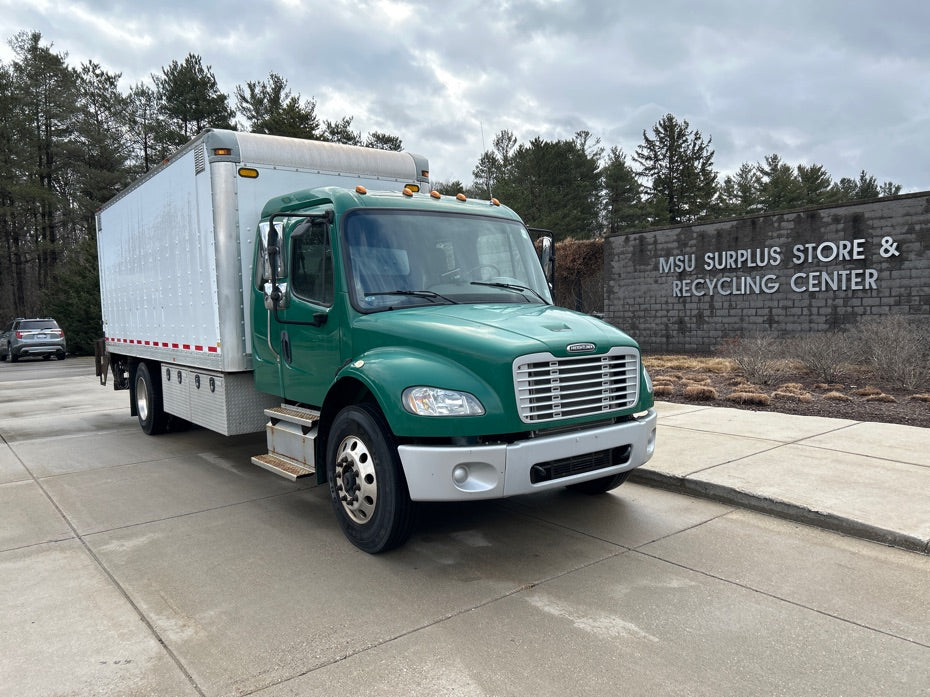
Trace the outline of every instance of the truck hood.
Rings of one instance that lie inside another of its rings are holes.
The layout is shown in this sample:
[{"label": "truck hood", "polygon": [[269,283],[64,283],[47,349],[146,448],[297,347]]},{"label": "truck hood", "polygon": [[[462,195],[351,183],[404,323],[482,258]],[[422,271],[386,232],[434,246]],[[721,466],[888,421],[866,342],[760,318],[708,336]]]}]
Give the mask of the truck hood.
[{"label": "truck hood", "polygon": [[[558,356],[570,355],[569,346],[575,346],[575,352],[601,353],[613,346],[637,346],[635,342],[623,332],[599,319],[559,307],[535,304],[464,304],[460,305],[441,305],[399,309],[366,315],[357,319],[356,328],[367,335],[366,347],[356,347],[363,350],[379,344],[384,339],[393,344],[402,336],[409,344],[446,353],[475,353],[488,358],[490,353],[499,357],[546,351]],[[579,344],[593,344],[593,348],[576,346]]]}]

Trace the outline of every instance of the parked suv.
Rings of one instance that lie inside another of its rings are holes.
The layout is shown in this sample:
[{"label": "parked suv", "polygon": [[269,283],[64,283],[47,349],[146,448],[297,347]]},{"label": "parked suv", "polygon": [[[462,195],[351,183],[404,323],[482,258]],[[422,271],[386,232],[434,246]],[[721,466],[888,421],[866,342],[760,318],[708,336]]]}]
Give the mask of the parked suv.
[{"label": "parked suv", "polygon": [[55,320],[48,318],[41,318],[29,319],[17,318],[6,327],[0,335],[0,360],[8,360],[15,363],[20,357],[40,356],[47,361],[53,354],[57,359],[62,360],[66,358],[66,343],[64,333]]}]

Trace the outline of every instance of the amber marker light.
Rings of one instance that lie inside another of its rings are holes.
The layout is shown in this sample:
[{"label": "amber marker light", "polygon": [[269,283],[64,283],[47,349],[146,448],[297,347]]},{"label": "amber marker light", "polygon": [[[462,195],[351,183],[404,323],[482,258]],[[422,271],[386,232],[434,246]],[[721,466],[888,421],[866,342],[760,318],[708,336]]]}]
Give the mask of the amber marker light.
[{"label": "amber marker light", "polygon": [[501,205],[499,200],[497,198],[493,198],[492,196],[491,201],[492,205],[496,206],[500,206]]},{"label": "amber marker light", "polygon": [[402,189],[402,194],[407,197],[412,197],[414,192],[408,187],[404,187],[403,191]]},{"label": "amber marker light", "polygon": [[259,174],[258,170],[254,168],[244,167],[239,167],[238,172],[239,176],[246,178],[258,178]]},{"label": "amber marker light", "polygon": [[467,198],[465,194],[460,192],[456,195],[456,199],[463,202],[467,200]]},{"label": "amber marker light", "polygon": [[435,199],[439,199],[441,198],[441,194],[437,190],[433,190],[430,192],[430,196]]},{"label": "amber marker light", "polygon": [[360,185],[356,185],[355,192],[361,195],[363,195],[367,194],[367,190],[364,186]]},{"label": "amber marker light", "polygon": [[416,184],[408,184],[406,188],[409,188],[412,192],[416,193],[420,191],[420,187]]},{"label": "amber marker light", "polygon": [[229,148],[215,148],[213,151],[214,156],[229,156],[232,154],[232,150]]}]

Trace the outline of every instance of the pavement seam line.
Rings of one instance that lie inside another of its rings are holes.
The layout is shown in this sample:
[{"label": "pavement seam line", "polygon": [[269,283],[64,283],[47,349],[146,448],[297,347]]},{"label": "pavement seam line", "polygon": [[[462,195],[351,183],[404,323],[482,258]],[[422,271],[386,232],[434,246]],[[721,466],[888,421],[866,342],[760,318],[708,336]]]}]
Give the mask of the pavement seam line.
[{"label": "pavement seam line", "polygon": [[924,648],[930,649],[930,644],[906,637],[844,617],[780,596],[768,591],[751,586],[746,583],[721,577],[708,571],[694,568],[682,563],[667,559],[637,548],[630,551],[636,554],[692,572],[772,599],[781,602],[857,627]]},{"label": "pavement seam line", "polygon": [[54,509],[61,517],[72,531],[73,535],[88,556],[104,575],[113,587],[124,599],[132,610],[148,630],[192,687],[201,697],[206,697],[206,693],[200,687],[190,672],[164,639],[138,605],[81,535],[72,521],[65,513],[43,485],[41,481],[11,447],[13,454]]},{"label": "pavement seam line", "polygon": [[[443,624],[448,621],[523,593],[563,577],[626,554],[635,550],[615,543],[609,543],[619,549],[602,557],[552,575],[537,581],[528,582],[497,596],[440,617],[404,631],[371,645],[341,655],[292,676],[256,688],[242,695],[244,696],[259,693],[270,688],[304,677],[323,669],[343,662],[430,628]],[[599,539],[590,535],[584,535],[593,539]]]}]

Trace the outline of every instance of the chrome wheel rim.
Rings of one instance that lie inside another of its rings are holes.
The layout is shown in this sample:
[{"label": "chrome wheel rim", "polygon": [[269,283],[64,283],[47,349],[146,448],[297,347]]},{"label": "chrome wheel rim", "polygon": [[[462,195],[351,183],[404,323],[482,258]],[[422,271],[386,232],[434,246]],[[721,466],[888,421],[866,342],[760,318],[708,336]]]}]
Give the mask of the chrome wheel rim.
[{"label": "chrome wheel rim", "polygon": [[372,519],[377,503],[377,480],[373,459],[365,443],[356,436],[347,436],[340,444],[336,452],[335,475],[335,489],[344,510],[348,517],[357,524],[364,525]]}]

